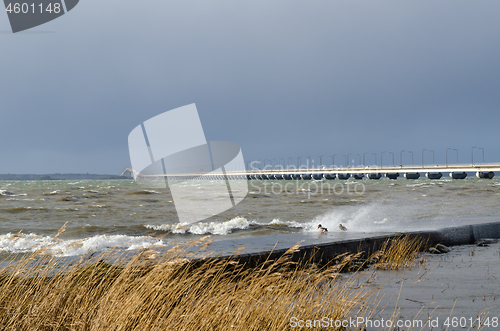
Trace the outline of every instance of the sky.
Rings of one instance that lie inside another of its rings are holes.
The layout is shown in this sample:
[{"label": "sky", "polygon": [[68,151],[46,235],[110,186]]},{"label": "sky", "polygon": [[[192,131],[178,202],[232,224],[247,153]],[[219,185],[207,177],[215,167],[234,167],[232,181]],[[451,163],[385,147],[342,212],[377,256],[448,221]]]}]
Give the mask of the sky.
[{"label": "sky", "polygon": [[[157,1],[82,0],[72,11],[55,20],[27,31],[13,34],[6,14],[0,14],[0,173],[81,173],[118,174],[130,165],[127,138],[132,129],[149,118],[178,107],[196,102],[207,140],[233,141],[240,145],[246,160],[298,157],[330,160],[333,154],[366,154],[367,163],[375,163],[373,155],[386,151],[395,153],[398,164],[401,150],[413,151],[415,164],[421,163],[421,149],[435,150],[435,163],[444,164],[446,148],[458,149],[460,163],[470,163],[472,146],[485,148],[485,162],[500,162],[498,139],[500,119],[500,1],[425,0],[391,1],[355,0],[272,0],[209,0]],[[404,153],[403,164],[411,163],[410,154]],[[475,162],[482,160],[481,153],[476,149]],[[451,150],[448,162],[457,162]],[[431,155],[426,155],[425,163],[431,163]],[[390,163],[387,153],[383,163]]]}]

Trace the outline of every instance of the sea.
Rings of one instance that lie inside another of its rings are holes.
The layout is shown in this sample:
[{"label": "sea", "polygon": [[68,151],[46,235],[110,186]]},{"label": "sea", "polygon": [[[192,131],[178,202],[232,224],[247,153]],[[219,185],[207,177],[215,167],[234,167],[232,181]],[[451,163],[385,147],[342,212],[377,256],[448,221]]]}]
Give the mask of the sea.
[{"label": "sea", "polygon": [[[0,258],[40,251],[54,257],[76,257],[91,253],[105,253],[111,251],[135,252],[146,249],[163,250],[178,244],[200,239],[209,240],[213,254],[229,254],[239,249],[249,253],[289,247],[297,242],[303,245],[336,241],[409,231],[430,230],[467,224],[495,222],[500,219],[500,178],[480,179],[470,176],[462,181],[444,177],[440,180],[418,179],[346,180],[248,181],[248,194],[239,204],[222,213],[197,222],[179,222],[172,196],[166,189],[150,189],[142,187],[132,180],[72,180],[0,181]],[[185,184],[195,190],[200,183],[193,181]],[[320,224],[329,230],[323,234],[317,229]],[[197,209],[197,200],[193,198],[190,205]],[[339,230],[339,223],[346,227],[347,231]]]}]

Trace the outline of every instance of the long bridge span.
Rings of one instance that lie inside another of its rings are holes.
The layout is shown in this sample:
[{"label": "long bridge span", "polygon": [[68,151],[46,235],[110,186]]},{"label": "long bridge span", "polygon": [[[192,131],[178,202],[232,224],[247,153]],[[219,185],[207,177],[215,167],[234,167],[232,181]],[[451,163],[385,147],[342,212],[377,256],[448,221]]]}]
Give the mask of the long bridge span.
[{"label": "long bridge span", "polygon": [[396,179],[401,176],[407,179],[417,179],[424,175],[430,179],[440,179],[444,174],[454,179],[465,179],[469,173],[474,173],[479,178],[490,179],[494,177],[496,172],[500,172],[500,163],[484,163],[482,164],[459,164],[442,166],[438,165],[426,166],[401,166],[370,167],[360,166],[354,167],[314,168],[309,168],[305,167],[297,169],[274,169],[252,170],[244,172],[227,171],[226,175],[231,176],[241,176],[245,175],[249,180],[283,180],[314,179],[318,180],[325,179],[336,179],[345,180],[350,178],[357,179],[361,179],[365,178],[376,180],[385,177],[389,179]]},{"label": "long bridge span", "polygon": [[[483,163],[479,164],[465,164],[443,165],[417,166],[413,165],[409,166],[391,166],[377,167],[373,166],[341,167],[324,167],[310,168],[303,166],[298,168],[262,169],[242,170],[220,169],[210,172],[167,174],[170,179],[176,178],[181,180],[188,179],[208,179],[212,180],[221,179],[273,180],[346,180],[350,178],[358,180],[365,179],[377,180],[384,177],[390,179],[398,179],[399,177],[409,179],[417,179],[421,177],[426,177],[429,179],[440,179],[444,176],[448,176],[454,179],[463,179],[467,178],[469,174],[474,173],[476,177],[483,179],[491,179],[495,176],[495,172],[500,172],[500,163]],[[168,176],[163,174],[153,175],[139,174],[140,177],[163,177]],[[123,171],[128,171],[133,172],[132,168],[128,168]]]}]

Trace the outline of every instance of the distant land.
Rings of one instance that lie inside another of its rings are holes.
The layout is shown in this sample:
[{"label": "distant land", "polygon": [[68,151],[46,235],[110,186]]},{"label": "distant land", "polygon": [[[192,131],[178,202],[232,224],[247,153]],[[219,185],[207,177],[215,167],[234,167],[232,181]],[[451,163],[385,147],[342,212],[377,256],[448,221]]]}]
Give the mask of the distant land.
[{"label": "distant land", "polygon": [[58,173],[54,174],[0,174],[0,180],[99,180],[122,179],[131,179],[131,177],[118,175],[88,174],[63,174]]}]

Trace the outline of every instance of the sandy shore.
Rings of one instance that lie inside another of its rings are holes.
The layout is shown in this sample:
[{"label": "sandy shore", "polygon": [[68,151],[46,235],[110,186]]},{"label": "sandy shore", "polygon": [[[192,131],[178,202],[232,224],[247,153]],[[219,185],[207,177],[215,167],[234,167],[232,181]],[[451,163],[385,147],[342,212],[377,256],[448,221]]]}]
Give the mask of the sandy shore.
[{"label": "sandy shore", "polygon": [[[493,243],[484,248],[476,245],[454,246],[449,253],[438,255],[427,254],[424,265],[396,271],[369,271],[360,276],[359,281],[360,287],[364,285],[379,292],[377,299],[380,303],[377,310],[373,314],[372,320],[391,319],[406,321],[420,320],[424,323],[423,327],[414,326],[413,330],[477,330],[479,325],[477,318],[481,317],[482,325],[481,330],[500,330],[500,325],[495,323],[500,315],[500,243]],[[366,330],[378,330],[383,328],[366,324]],[[393,327],[392,330],[409,330],[408,325],[401,328]],[[489,325],[483,325],[489,316]],[[449,325],[445,325],[448,317]],[[429,321],[433,321],[433,325],[429,325]]]}]

